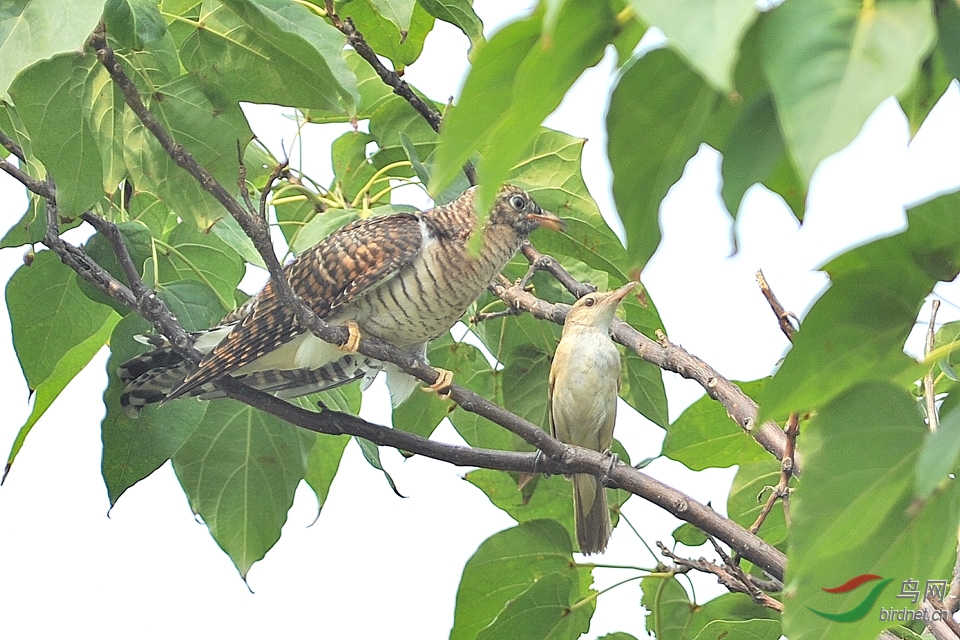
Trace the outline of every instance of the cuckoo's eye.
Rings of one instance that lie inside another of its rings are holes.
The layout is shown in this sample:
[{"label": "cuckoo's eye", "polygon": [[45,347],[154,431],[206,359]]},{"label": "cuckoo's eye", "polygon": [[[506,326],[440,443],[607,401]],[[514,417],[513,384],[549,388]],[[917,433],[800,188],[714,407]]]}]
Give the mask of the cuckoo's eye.
[{"label": "cuckoo's eye", "polygon": [[513,208],[518,211],[522,211],[526,205],[526,201],[524,197],[518,194],[510,196],[509,201]]},{"label": "cuckoo's eye", "polygon": [[589,297],[584,300],[584,306],[588,307],[592,307],[595,303],[596,302],[595,298],[591,297]]}]

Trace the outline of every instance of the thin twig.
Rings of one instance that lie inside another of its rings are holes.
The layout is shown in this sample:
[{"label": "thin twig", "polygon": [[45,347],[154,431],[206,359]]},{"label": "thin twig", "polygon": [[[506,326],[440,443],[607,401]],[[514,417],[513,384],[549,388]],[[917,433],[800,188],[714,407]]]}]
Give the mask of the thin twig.
[{"label": "thin twig", "polygon": [[[939,421],[936,405],[935,389],[933,371],[936,365],[932,365],[930,369],[924,377],[923,380],[925,403],[929,431],[934,432],[937,430]],[[936,317],[941,302],[937,299],[931,300],[931,313],[926,336],[925,353],[925,357],[934,349]]]},{"label": "thin twig", "polygon": [[763,592],[756,582],[760,582],[778,592],[782,588],[782,584],[778,581],[755,581],[753,576],[748,576],[741,571],[739,573],[732,572],[729,566],[721,566],[702,558],[696,560],[682,557],[672,553],[661,541],[656,542],[664,556],[673,561],[678,568],[677,573],[684,573],[690,570],[694,570],[714,575],[720,584],[731,592],[744,593],[751,596],[757,603],[780,612],[783,612],[783,604],[779,601]]},{"label": "thin twig", "polygon": [[756,274],[757,281],[762,293],[776,316],[780,327],[788,340],[793,341],[796,331],[790,319],[797,320],[796,314],[786,311],[774,294],[760,269]]},{"label": "thin twig", "polygon": [[14,141],[11,137],[0,131],[0,144],[16,157],[22,163],[26,162],[25,154],[19,144]]},{"label": "thin twig", "polygon": [[782,499],[786,526],[790,526],[789,503],[790,488],[789,483],[793,471],[792,467],[796,449],[796,439],[799,433],[799,414],[795,412],[790,414],[785,426],[785,433],[787,440],[783,459],[781,461],[781,473],[777,486],[770,487],[771,493],[756,520],[749,529],[753,533],[757,533],[778,499]]}]

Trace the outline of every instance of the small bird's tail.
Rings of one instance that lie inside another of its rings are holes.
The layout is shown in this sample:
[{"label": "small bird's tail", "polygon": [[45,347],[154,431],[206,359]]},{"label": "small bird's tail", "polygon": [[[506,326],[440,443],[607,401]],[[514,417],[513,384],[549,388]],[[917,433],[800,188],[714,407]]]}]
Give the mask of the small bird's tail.
[{"label": "small bird's tail", "polygon": [[575,525],[576,535],[581,553],[586,554],[602,553],[605,549],[611,533],[611,525],[607,500],[605,490],[596,477],[588,474],[575,474],[572,479],[573,483]]}]

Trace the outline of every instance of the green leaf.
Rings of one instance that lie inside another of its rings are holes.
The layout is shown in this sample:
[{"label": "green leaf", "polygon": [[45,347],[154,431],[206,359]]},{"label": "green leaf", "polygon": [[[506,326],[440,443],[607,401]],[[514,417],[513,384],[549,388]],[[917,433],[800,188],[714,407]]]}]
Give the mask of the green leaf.
[{"label": "green leaf", "polygon": [[[692,404],[669,426],[663,443],[662,454],[685,465],[696,472],[711,467],[724,467],[768,460],[770,455],[736,424],[728,415],[722,404],[705,395]],[[764,387],[766,379],[744,383],[736,383],[750,397],[756,396]]]},{"label": "green leaf", "polygon": [[646,628],[658,638],[677,640],[693,640],[710,623],[716,620],[737,621],[774,618],[777,614],[771,610],[756,604],[745,594],[728,593],[701,605],[690,602],[686,592],[675,577],[648,576],[641,581],[642,595],[641,604],[651,613],[646,619]]},{"label": "green leaf", "polygon": [[181,45],[181,56],[185,67],[196,75],[214,104],[235,106],[240,101],[301,107],[349,117],[354,113],[359,99],[355,76],[347,66],[342,54],[346,36],[304,5],[278,0],[227,0],[201,15],[201,21]]},{"label": "green leaf", "polygon": [[10,317],[14,346],[29,388],[34,391],[53,374],[59,363],[72,349],[100,332],[113,313],[109,307],[93,302],[81,292],[76,280],[76,274],[51,251],[39,251],[30,266],[21,266],[10,279],[6,288],[6,302]]},{"label": "green leaf", "polygon": [[57,363],[51,374],[36,388],[31,412],[23,426],[19,430],[7,459],[6,469],[3,474],[4,479],[9,471],[26,438],[34,426],[73,378],[88,365],[92,358],[108,340],[114,326],[121,318],[111,313],[99,331],[67,351]]},{"label": "green leaf", "polygon": [[761,183],[780,195],[799,220],[803,217],[806,191],[786,150],[778,122],[772,96],[768,93],[763,93],[741,110],[722,149],[723,157],[721,172],[723,183],[721,194],[727,209],[733,217],[737,216],[742,199],[748,188],[754,184]]},{"label": "green leaf", "polygon": [[229,556],[244,579],[252,565],[263,557],[278,540],[297,486],[304,475],[307,452],[296,428],[281,420],[234,401],[225,399],[209,403],[202,419],[194,432],[173,457],[174,469],[194,511],[202,517],[216,542]]},{"label": "green leaf", "polygon": [[[790,582],[785,594],[784,633],[793,640],[873,638],[892,622],[880,620],[876,607],[855,624],[837,623],[814,614],[811,610],[842,614],[865,602],[865,587],[841,594],[825,593],[822,589],[836,587],[861,574],[876,574],[893,581],[896,587],[906,580],[916,580],[923,586],[927,580],[948,579],[956,558],[957,528],[960,517],[960,487],[955,481],[925,504],[914,504],[914,471],[926,431],[917,402],[904,389],[888,383],[868,382],[847,391],[824,406],[798,440],[798,447],[804,458],[804,475],[791,499]],[[900,609],[911,604],[896,596],[900,589],[888,588],[881,592],[877,607]]]},{"label": "green leaf", "polygon": [[102,171],[102,193],[114,193],[126,176],[126,168],[123,157],[123,148],[125,137],[123,126],[123,113],[126,107],[121,92],[104,67],[98,64],[91,68],[84,79],[83,88],[82,105],[101,157]]},{"label": "green leaf", "polygon": [[[920,66],[913,85],[910,91],[900,99],[900,104],[910,123],[911,136],[916,135],[929,113],[945,93],[954,77],[948,69],[943,53],[944,44],[941,40],[940,45]],[[949,5],[946,10],[951,11],[958,11],[957,5]]]},{"label": "green leaf", "polygon": [[[331,146],[332,166],[334,173],[335,186],[338,186],[348,202],[352,201],[367,188],[368,182],[373,178],[377,171],[376,167],[367,159],[366,147],[373,139],[372,135],[358,131],[345,133],[335,140]],[[375,190],[379,190],[381,185],[374,185]]]},{"label": "green leaf", "polygon": [[603,218],[584,182],[581,171],[582,148],[586,141],[554,130],[542,127],[518,164],[512,169],[508,181],[528,191],[541,207],[562,217],[568,226],[564,234],[545,230],[534,232],[533,241],[542,252],[557,256],[569,256],[594,268],[615,276],[616,281],[625,283],[630,262],[622,243]]},{"label": "green leaf", "polygon": [[428,13],[436,18],[452,24],[457,27],[470,39],[472,47],[484,43],[483,30],[483,24],[473,8],[473,0],[417,0],[418,4]]},{"label": "green leaf", "polygon": [[938,280],[952,281],[960,270],[960,193],[952,193],[912,208],[908,214],[908,229],[902,233],[861,246],[833,260],[824,267],[831,277],[832,285],[811,308],[779,370],[757,398],[761,408],[760,422],[792,411],[816,408],[852,386],[865,380],[896,379],[906,384],[922,376],[924,369],[903,353],[903,344],[912,329],[923,301]]},{"label": "green leaf", "polygon": [[[431,158],[437,145],[439,136],[419,113],[405,100],[396,95],[384,101],[370,115],[370,132],[375,138],[379,148],[372,160],[379,169],[389,164],[408,159],[410,152],[402,147],[401,135],[406,137],[412,143],[418,157],[433,169]],[[397,167],[392,170],[393,175],[414,174],[412,168]],[[444,193],[455,191],[457,187],[451,186],[442,190],[436,197],[435,202],[443,202]],[[465,178],[456,180],[453,184],[464,184]],[[470,184],[466,184],[456,195],[465,190]]]},{"label": "green leaf", "polygon": [[414,0],[371,0],[373,7],[380,16],[390,21],[400,32],[402,38],[409,31],[412,14],[416,4]]},{"label": "green leaf", "polygon": [[936,15],[939,34],[938,46],[943,55],[945,65],[952,77],[960,77],[960,7],[953,3],[945,3],[937,6]]},{"label": "green leaf", "polygon": [[376,53],[391,60],[396,70],[401,71],[420,57],[427,34],[432,30],[435,21],[433,17],[418,4],[414,6],[409,22],[409,29],[405,34],[392,22],[379,12],[376,5],[387,0],[344,0],[335,3],[336,9],[341,18],[351,18],[359,32],[363,34],[365,40]]},{"label": "green leaf", "polygon": [[539,577],[551,573],[577,572],[572,561],[572,546],[567,532],[558,524],[549,520],[539,520],[522,524],[493,535],[481,544],[465,566],[457,593],[454,624],[449,640],[463,640],[476,637],[477,633],[495,621],[510,601],[520,595],[536,582]]},{"label": "green leaf", "polygon": [[[727,502],[727,516],[745,528],[749,528],[757,519],[770,494],[771,488],[776,486],[780,480],[781,468],[780,462],[768,456],[766,460],[741,464],[733,482]],[[782,501],[778,501],[765,519],[757,534],[772,545],[778,545],[787,539],[787,530]]]},{"label": "green leaf", "polygon": [[119,400],[124,388],[117,376],[117,366],[146,350],[147,346],[133,340],[135,335],[149,333],[153,326],[137,314],[129,314],[118,323],[110,336],[111,356],[107,363],[108,385],[102,398],[107,412],[101,424],[103,447],[101,470],[112,507],[127,489],[151,474],[168,460],[192,434],[210,403],[193,398],[182,399],[160,406],[153,404],[145,406],[137,417],[131,417],[121,410]]},{"label": "green leaf", "polygon": [[[311,220],[296,231],[290,241],[290,248],[295,253],[299,253],[316,244],[336,230],[357,219],[359,212],[354,209],[330,209],[313,216]],[[303,204],[299,208],[303,211]]]},{"label": "green leaf", "polygon": [[109,36],[125,48],[132,49],[142,49],[160,40],[167,33],[167,26],[156,3],[151,0],[107,0],[104,9],[104,20]]},{"label": "green leaf", "polygon": [[608,5],[590,0],[570,0],[562,6],[553,35],[540,35],[541,18],[540,13],[507,26],[479,50],[456,107],[446,114],[430,192],[437,192],[450,182],[465,162],[478,150],[483,157],[477,167],[480,187],[476,203],[477,211],[488,211],[500,186],[540,132],[540,124],[560,103],[567,91],[585,69],[598,63],[613,34],[615,22]]},{"label": "green leaf", "polygon": [[[308,452],[304,480],[314,492],[318,501],[318,515],[326,501],[333,480],[339,468],[343,451],[350,440],[349,435],[335,436],[324,434],[314,434],[300,429],[301,439],[307,443]],[[355,415],[359,412],[361,403],[361,394],[358,384],[344,386],[327,391],[298,398],[292,401],[303,407],[312,409],[322,403],[325,409],[349,413]]]},{"label": "green leaf", "polygon": [[775,8],[765,22],[762,35],[764,68],[775,100],[785,139],[803,182],[807,184],[820,161],[843,148],[854,139],[866,119],[883,100],[908,91],[918,67],[935,41],[934,22],[928,0],[904,0],[863,5],[842,0],[809,0],[805,2],[786,2]]},{"label": "green leaf", "polygon": [[[164,127],[193,155],[194,159],[230,191],[236,193],[238,170],[238,143],[245,147],[253,135],[238,105],[215,107],[204,94],[195,75],[184,75],[151,90],[148,105]],[[124,114],[124,130],[128,132],[124,147],[124,161],[137,188],[157,195],[184,220],[190,220],[200,229],[205,230],[224,216],[223,207],[169,157],[156,140],[129,109]]]},{"label": "green leaf", "polygon": [[747,620],[741,621],[715,620],[706,624],[694,640],[779,640],[782,634],[781,623],[777,620]]},{"label": "green leaf", "polygon": [[139,191],[134,194],[129,203],[128,212],[131,221],[138,221],[148,228],[152,237],[166,239],[172,231],[179,223],[177,217],[166,204],[155,195],[144,191]]},{"label": "green leaf", "polygon": [[358,437],[354,437],[359,446],[364,457],[369,464],[376,469],[382,472],[385,478],[393,492],[400,497],[405,497],[398,490],[394,481],[391,476],[383,467],[380,458],[378,445],[368,440]]},{"label": "green leaf", "polygon": [[5,6],[0,24],[0,46],[4,52],[0,59],[0,94],[5,94],[16,76],[24,69],[38,61],[53,57],[61,53],[74,52],[82,49],[91,32],[100,20],[104,5],[103,0],[77,0],[69,3],[69,9],[59,0],[32,0],[25,2],[12,3]]},{"label": "green leaf", "polygon": [[654,50],[632,62],[622,73],[612,96],[606,122],[608,134],[607,151],[613,173],[613,194],[625,231],[631,266],[640,270],[654,252],[660,242],[659,207],[668,190],[680,177],[687,162],[698,150],[712,115],[721,103],[721,97],[712,89],[671,50]]},{"label": "green leaf", "polygon": [[212,232],[221,240],[230,247],[247,262],[256,266],[266,269],[266,265],[252,241],[246,234],[232,215],[225,215],[211,228]]},{"label": "green leaf", "polygon": [[694,547],[702,545],[707,542],[707,538],[703,531],[688,523],[684,523],[675,529],[672,533],[673,538],[678,542],[690,547]]},{"label": "green leaf", "polygon": [[947,478],[948,474],[957,470],[958,460],[960,456],[960,410],[954,407],[949,412],[943,413],[937,432],[926,434],[917,462],[915,473],[915,495],[926,500]]},{"label": "green leaf", "polygon": [[571,572],[552,572],[541,576],[525,590],[507,603],[494,621],[479,631],[476,638],[480,640],[504,639],[509,640],[568,639],[575,640],[588,630],[595,607],[595,601],[590,601],[587,606],[574,607],[581,595],[578,575]]},{"label": "green leaf", "polygon": [[161,285],[180,280],[197,280],[207,285],[216,294],[224,313],[235,308],[233,294],[245,273],[242,259],[233,249],[214,234],[201,232],[192,225],[181,224],[174,229],[166,242],[158,242],[156,249],[158,264],[157,274]]},{"label": "green leaf", "polygon": [[37,63],[21,73],[8,89],[31,139],[34,152],[56,181],[58,210],[61,215],[75,217],[95,204],[104,194],[103,187],[102,162],[96,136],[90,127],[80,99],[86,77],[97,64],[95,56],[70,53]]},{"label": "green leaf", "polygon": [[704,77],[717,90],[728,93],[731,89],[732,74],[740,40],[758,13],[756,2],[749,0],[675,0],[671,2],[659,2],[655,0],[630,0],[630,4],[649,25],[660,27],[670,42]]},{"label": "green leaf", "polygon": [[165,303],[184,329],[189,332],[205,330],[218,323],[225,313],[216,293],[206,284],[197,280],[188,279],[176,281],[164,285],[158,291],[158,295]]}]

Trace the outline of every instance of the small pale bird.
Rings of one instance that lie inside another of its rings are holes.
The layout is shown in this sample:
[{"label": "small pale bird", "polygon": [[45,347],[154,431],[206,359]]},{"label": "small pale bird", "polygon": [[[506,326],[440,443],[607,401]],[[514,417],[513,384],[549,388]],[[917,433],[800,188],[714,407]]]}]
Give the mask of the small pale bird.
[{"label": "small pale bird", "polygon": [[[620,355],[610,335],[611,325],[620,302],[633,290],[637,283],[630,282],[615,291],[590,293],[579,299],[572,307],[565,320],[561,338],[549,374],[549,410],[551,434],[560,441],[607,453],[612,443],[621,378]],[[611,532],[611,524],[604,486],[594,475],[575,473],[572,477],[576,537],[582,554],[599,553],[605,551]]]},{"label": "small pale bird", "polygon": [[281,304],[272,282],[209,330],[193,334],[194,346],[205,355],[197,368],[186,362],[159,336],[142,336],[138,338],[156,348],[119,366],[118,375],[126,387],[119,402],[128,413],[135,416],[142,406],[184,396],[223,397],[211,383],[228,374],[255,388],[287,398],[332,388],[363,377],[367,386],[381,369],[387,371],[387,382],[395,406],[409,396],[417,381],[392,365],[362,356],[354,351],[360,334],[372,335],[425,357],[427,343],[449,330],[514,255],[531,232],[540,226],[560,230],[565,224],[556,216],[542,210],[526,191],[506,184],[499,192],[485,224],[479,253],[472,255],[467,244],[478,223],[474,207],[475,186],[450,203],[423,212],[395,214],[356,221],[335,232],[300,255],[284,269],[293,289],[326,323],[349,326],[352,336],[346,348],[325,343],[299,324],[293,311]]}]

